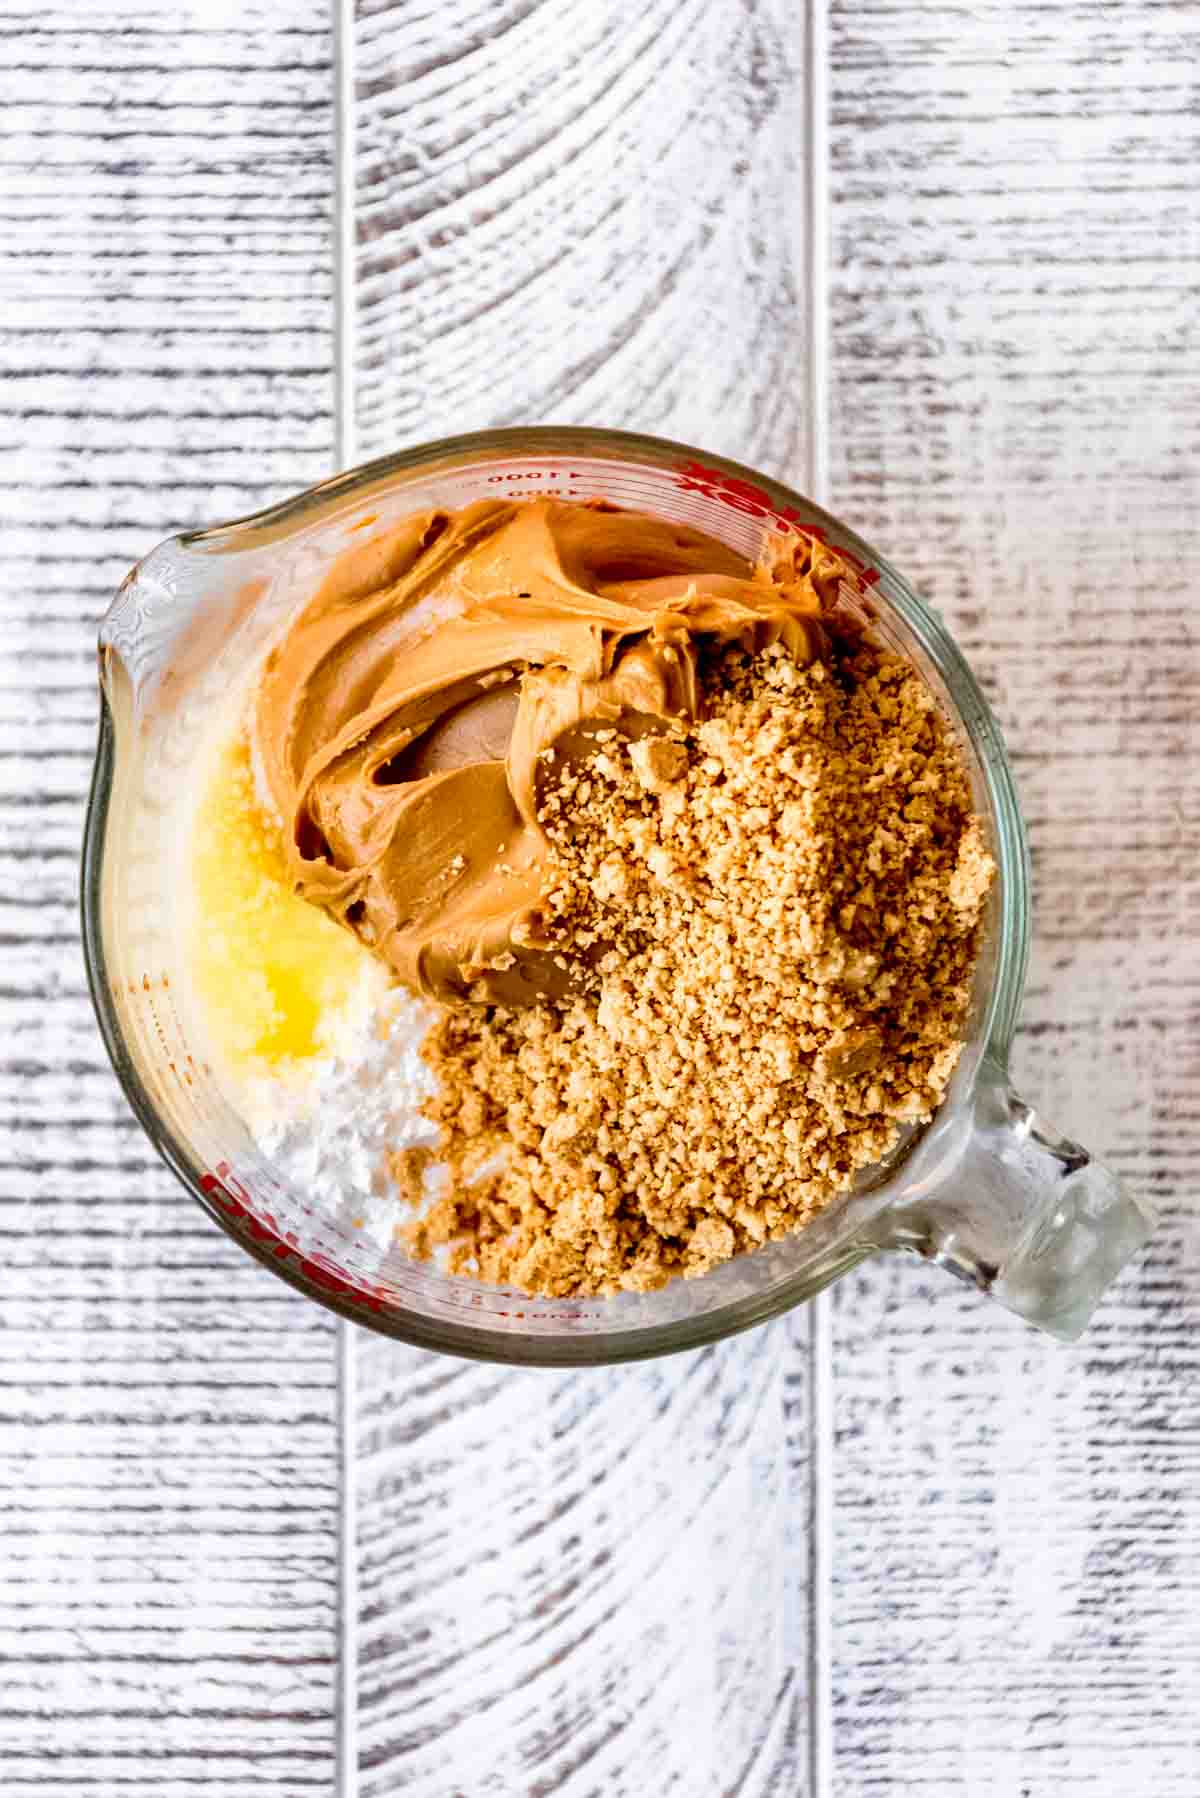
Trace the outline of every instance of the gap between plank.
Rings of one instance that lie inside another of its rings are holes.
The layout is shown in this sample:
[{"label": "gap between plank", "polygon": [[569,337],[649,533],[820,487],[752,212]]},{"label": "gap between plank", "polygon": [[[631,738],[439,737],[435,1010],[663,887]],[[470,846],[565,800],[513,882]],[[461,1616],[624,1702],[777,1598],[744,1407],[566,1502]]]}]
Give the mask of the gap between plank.
[{"label": "gap between plank", "polygon": [[834,1798],[832,1577],[833,1563],[834,1382],[831,1302],[828,1292],[822,1292],[809,1302],[810,1400],[809,1537],[809,1798]]},{"label": "gap between plank", "polygon": [[337,1798],[358,1798],[357,1699],[358,1649],[357,1513],[357,1481],[355,1443],[355,1420],[357,1393],[357,1326],[344,1318],[337,1321],[337,1384],[339,1495],[338,1593],[336,1725],[336,1754]]},{"label": "gap between plank", "polygon": [[[829,1292],[821,1292],[810,1302],[809,1627],[809,1798],[833,1798],[835,1779],[833,1712],[834,1398],[832,1303]],[[831,243],[829,140],[829,37],[828,0],[806,0],[806,187],[805,290],[807,301],[808,395],[807,428],[807,491],[820,506],[829,505],[830,363],[829,294]]]},{"label": "gap between plank", "polygon": [[802,281],[807,301],[808,397],[807,419],[808,495],[824,508],[829,506],[830,343],[828,290],[831,261],[831,229],[829,151],[829,53],[828,0],[807,0],[806,27],[806,212],[807,240],[803,246],[807,259]]},{"label": "gap between plank", "polygon": [[[334,116],[333,317],[332,330],[334,373],[334,451],[338,470],[351,467],[357,459],[355,400],[356,312],[355,241],[354,0],[331,0],[335,83]],[[357,1402],[357,1326],[342,1318],[337,1323],[337,1374],[339,1511],[336,1706],[336,1798],[358,1798],[358,1667],[357,1460],[355,1434]]]},{"label": "gap between plank", "polygon": [[358,456],[355,412],[356,304],[355,263],[355,115],[354,106],[355,60],[354,50],[355,0],[332,0],[335,79],[334,153],[335,175],[333,238],[333,319],[335,452],[338,471],[353,466]]}]

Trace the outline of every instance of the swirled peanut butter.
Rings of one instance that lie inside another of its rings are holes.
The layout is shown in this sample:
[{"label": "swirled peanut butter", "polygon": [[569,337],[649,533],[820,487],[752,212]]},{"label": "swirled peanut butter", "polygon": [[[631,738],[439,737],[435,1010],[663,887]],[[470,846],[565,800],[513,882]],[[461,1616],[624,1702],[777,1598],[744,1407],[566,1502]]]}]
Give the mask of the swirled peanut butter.
[{"label": "swirled peanut butter", "polygon": [[806,538],[795,538],[757,568],[703,532],[599,502],[579,504],[541,498],[525,502],[483,501],[458,512],[421,512],[341,559],[270,656],[258,689],[254,729],[270,794],[282,820],[289,874],[299,891],[356,934],[411,986],[443,1002],[480,1001],[517,1005],[569,990],[571,973],[542,928],[542,900],[552,868],[550,845],[538,820],[539,784],[548,770],[594,750],[607,731],[627,740],[665,738],[702,715],[701,655],[731,642],[756,651],[781,642],[801,666],[828,652],[821,614],[835,596],[841,564]]}]

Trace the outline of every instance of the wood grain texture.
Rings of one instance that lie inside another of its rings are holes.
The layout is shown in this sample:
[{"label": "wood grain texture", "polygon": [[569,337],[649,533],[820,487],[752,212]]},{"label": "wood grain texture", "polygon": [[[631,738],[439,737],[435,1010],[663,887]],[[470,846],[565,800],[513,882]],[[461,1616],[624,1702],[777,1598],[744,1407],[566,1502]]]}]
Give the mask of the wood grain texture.
[{"label": "wood grain texture", "polygon": [[480,1368],[359,1338],[359,1736],[362,1798],[403,1791],[433,1798],[604,1797],[733,1793],[788,1798],[806,1790],[807,1726],[805,1493],[807,1362],[782,1322],[733,1344],[640,1368],[567,1374]]},{"label": "wood grain texture", "polygon": [[1031,832],[1037,891],[1037,946],[1015,1063],[1022,1090],[1163,1207],[1163,1228],[1077,1348],[1063,1352],[921,1270],[879,1263],[837,1290],[836,1734],[838,1798],[924,1790],[945,1798],[1185,1796],[1200,1791],[1200,1276],[1194,1166],[1200,1154],[1200,665],[1194,600],[1200,575],[1200,212],[1195,181],[1196,121],[1186,75],[1200,49],[1200,17],[1191,5],[1009,4],[963,9],[856,0],[832,14],[832,499],[940,605],[995,700],[1009,738]]},{"label": "wood grain texture", "polygon": [[802,20],[788,1],[588,0],[359,0],[357,136],[359,357],[356,408],[361,448],[385,449],[479,427],[539,422],[637,425],[797,475],[805,441],[804,108]]},{"label": "wood grain texture", "polygon": [[[640,1798],[797,1797],[808,1788],[808,1319],[648,1368],[558,1373],[473,1368],[358,1338],[359,1737],[362,1798]],[[362,456],[472,427],[551,420],[634,426],[681,437],[801,477],[805,363],[802,37],[785,0],[715,7],[697,0],[488,0],[450,8],[425,0],[359,3],[357,18],[357,437]]]},{"label": "wood grain texture", "polygon": [[[1022,1088],[1164,1207],[1160,1236],[1077,1350],[1061,1351],[923,1269],[880,1263],[836,1294],[835,1798],[1192,1797],[1200,1787],[1200,1274],[1191,1165],[1200,1150],[1198,492],[1200,460],[1194,5],[1098,0],[958,8],[836,0],[832,10],[832,499],[939,603],[995,698],[1012,744],[1036,853],[1039,940],[1017,1059]],[[94,725],[93,628],[128,564],[166,530],[246,510],[323,473],[331,458],[331,92],[329,17],[294,0],[8,3],[0,13],[2,283],[0,433],[0,1232],[0,1767],[5,1798],[330,1791],[339,1506],[332,1330],[321,1315],[244,1261],[159,1169],[108,1074],[84,992],[75,914],[76,861]],[[356,1692],[362,1798],[801,1798],[812,1758],[809,1318],[796,1317],[714,1350],[639,1369],[547,1375],[472,1367],[356,1336]],[[357,0],[354,423],[362,456],[472,426],[549,419],[637,426],[687,438],[804,481],[808,402],[803,21],[789,0]]]},{"label": "wood grain texture", "polygon": [[2,293],[0,312],[0,551],[5,620],[0,655],[0,1546],[5,1568],[0,1606],[0,1780],[7,1798],[144,1792],[154,1798],[329,1791],[332,1764],[338,1501],[333,1333],[323,1315],[257,1270],[207,1222],[158,1163],[115,1087],[85,995],[76,913],[77,860],[96,720],[96,622],[130,563],[170,530],[246,511],[327,469],[332,439],[330,353],[331,78],[328,21],[303,4],[9,4],[0,13]]}]

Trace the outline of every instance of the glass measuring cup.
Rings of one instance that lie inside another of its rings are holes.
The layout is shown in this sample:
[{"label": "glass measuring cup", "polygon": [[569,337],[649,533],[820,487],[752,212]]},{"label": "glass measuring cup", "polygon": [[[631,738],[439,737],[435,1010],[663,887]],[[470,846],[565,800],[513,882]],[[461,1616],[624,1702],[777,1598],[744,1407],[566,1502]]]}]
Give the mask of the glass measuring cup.
[{"label": "glass measuring cup", "polygon": [[[1004,745],[981,693],[942,624],[877,552],[813,503],[749,469],[667,441],[593,429],[504,430],[443,441],[365,465],[248,519],[165,541],[130,572],[100,630],[101,727],[84,845],[83,922],[89,978],[101,1029],[128,1098],[152,1141],[196,1199],[250,1253],[331,1309],[418,1345],[507,1362],[558,1364],[616,1361],[696,1346],[777,1315],[878,1251],[910,1251],[937,1262],[1038,1326],[1068,1341],[1081,1332],[1102,1292],[1148,1235],[1152,1219],[1086,1151],[1058,1136],[1011,1090],[1006,1069],[1027,957],[1029,906],[1027,851]],[[846,595],[880,635],[918,664],[959,736],[998,868],[964,1053],[945,1103],[918,1141],[796,1235],[658,1292],[602,1300],[546,1301],[449,1275],[364,1239],[346,1211],[295,1185],[261,1153],[208,1066],[187,1002],[187,948],[169,881],[179,822],[170,796],[188,776],[216,707],[348,545],[422,507],[456,508],[485,496],[548,493],[580,498],[600,496],[705,530],[753,558],[767,533],[800,529],[835,546],[856,572],[856,593]]]}]

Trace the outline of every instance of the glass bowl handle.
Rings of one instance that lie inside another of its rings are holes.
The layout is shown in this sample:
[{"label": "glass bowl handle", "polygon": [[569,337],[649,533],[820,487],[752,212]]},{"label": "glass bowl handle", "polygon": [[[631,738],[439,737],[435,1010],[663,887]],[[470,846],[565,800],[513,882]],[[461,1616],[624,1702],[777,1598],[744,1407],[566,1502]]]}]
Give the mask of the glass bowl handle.
[{"label": "glass bowl handle", "polygon": [[985,1056],[970,1099],[923,1186],[888,1212],[878,1246],[916,1252],[985,1292],[1030,1323],[1069,1343],[1082,1333],[1103,1293],[1150,1236],[1155,1220],[1149,1209],[1123,1189],[1116,1176],[1077,1144],[1061,1136],[1013,1091],[1004,1069]]}]

